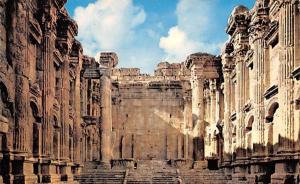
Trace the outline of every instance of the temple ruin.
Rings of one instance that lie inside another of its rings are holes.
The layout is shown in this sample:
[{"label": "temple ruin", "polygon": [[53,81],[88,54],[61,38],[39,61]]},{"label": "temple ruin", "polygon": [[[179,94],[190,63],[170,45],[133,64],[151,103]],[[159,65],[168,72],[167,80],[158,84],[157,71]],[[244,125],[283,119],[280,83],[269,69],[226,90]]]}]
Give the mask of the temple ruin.
[{"label": "temple ruin", "polygon": [[235,7],[228,20],[226,31],[230,38],[225,44],[220,56],[199,52],[190,54],[186,60],[176,63],[162,62],[158,64],[153,75],[144,74],[137,68],[118,68],[119,60],[117,54],[112,52],[103,52],[98,59],[83,55],[83,49],[76,37],[78,30],[76,22],[72,20],[64,6],[67,0],[0,0],[0,183],[28,184],[41,183],[181,183],[190,184],[213,183],[258,183],[291,184],[300,182],[300,6],[300,0],[257,0],[252,10],[242,6]]}]

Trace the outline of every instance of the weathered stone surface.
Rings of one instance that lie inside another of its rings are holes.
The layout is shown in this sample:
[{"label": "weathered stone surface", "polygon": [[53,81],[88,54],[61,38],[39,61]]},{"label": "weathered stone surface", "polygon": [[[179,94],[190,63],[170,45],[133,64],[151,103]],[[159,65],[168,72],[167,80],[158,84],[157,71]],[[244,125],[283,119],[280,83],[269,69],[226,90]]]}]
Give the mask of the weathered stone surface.
[{"label": "weathered stone surface", "polygon": [[229,18],[226,31],[230,36],[220,57],[201,52],[188,55],[186,61],[179,63],[160,62],[153,75],[142,74],[138,68],[117,68],[119,61],[116,53],[110,52],[101,53],[99,62],[88,56],[84,56],[80,42],[75,39],[77,32],[77,24],[69,16],[64,6],[67,0],[51,0],[47,1],[31,0],[0,0],[0,183],[76,183],[75,179],[83,183],[227,183],[299,183],[300,85],[300,4],[298,0],[257,0],[254,7],[250,10],[243,6],[236,7]]}]

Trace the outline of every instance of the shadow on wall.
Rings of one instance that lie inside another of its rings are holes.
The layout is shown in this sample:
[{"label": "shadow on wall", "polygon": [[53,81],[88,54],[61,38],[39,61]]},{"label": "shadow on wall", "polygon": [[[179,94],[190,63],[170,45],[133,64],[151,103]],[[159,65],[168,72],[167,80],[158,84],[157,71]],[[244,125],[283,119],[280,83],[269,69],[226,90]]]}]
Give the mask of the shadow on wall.
[{"label": "shadow on wall", "polygon": [[[132,158],[138,160],[152,160],[187,159],[193,159],[194,140],[191,134],[192,131],[188,129],[188,125],[184,124],[184,108],[182,104],[182,98],[177,97],[175,91],[171,99],[160,94],[166,93],[159,90],[155,91],[151,89],[150,91],[158,95],[151,96],[151,99],[144,97],[140,98],[136,97],[128,98],[122,98],[121,102],[113,105],[113,125],[114,137],[113,159],[127,159]],[[166,90],[167,93],[171,91]]]}]

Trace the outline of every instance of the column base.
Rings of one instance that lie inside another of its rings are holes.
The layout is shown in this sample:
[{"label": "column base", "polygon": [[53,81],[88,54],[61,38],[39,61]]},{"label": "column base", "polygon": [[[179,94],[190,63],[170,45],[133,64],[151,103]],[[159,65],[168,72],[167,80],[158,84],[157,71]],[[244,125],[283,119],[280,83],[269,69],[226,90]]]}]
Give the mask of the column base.
[{"label": "column base", "polygon": [[292,184],[296,183],[296,178],[294,174],[284,174],[276,173],[272,175],[271,178],[271,183],[274,184]]},{"label": "column base", "polygon": [[72,170],[72,166],[75,166],[71,163],[65,163],[59,167],[61,167],[61,181],[65,181],[69,183],[72,182],[74,182],[74,176]]},{"label": "column base", "polygon": [[111,169],[111,164],[108,162],[106,162],[100,161],[98,167],[97,165],[97,169]]},{"label": "column base", "polygon": [[207,169],[208,164],[206,160],[202,161],[194,161],[193,166],[194,169],[201,169],[202,170]]},{"label": "column base", "polygon": [[232,181],[241,182],[245,181],[245,182],[247,181],[246,174],[247,173],[246,170],[245,166],[235,166],[234,169],[234,173],[232,175]]},{"label": "column base", "polygon": [[297,178],[296,169],[296,165],[297,161],[293,161],[295,162],[293,163],[290,161],[283,161],[275,163],[275,173],[271,175],[271,183],[274,184],[279,184],[292,183],[290,184],[296,183]]},{"label": "column base", "polygon": [[35,175],[34,174],[30,175],[25,175],[19,174],[21,175],[12,175],[8,176],[9,180],[8,179],[9,183],[20,184],[34,184],[38,183],[38,177]]},{"label": "column base", "polygon": [[57,183],[61,182],[61,175],[57,174],[51,174],[45,175],[46,174],[42,175],[42,183]]}]

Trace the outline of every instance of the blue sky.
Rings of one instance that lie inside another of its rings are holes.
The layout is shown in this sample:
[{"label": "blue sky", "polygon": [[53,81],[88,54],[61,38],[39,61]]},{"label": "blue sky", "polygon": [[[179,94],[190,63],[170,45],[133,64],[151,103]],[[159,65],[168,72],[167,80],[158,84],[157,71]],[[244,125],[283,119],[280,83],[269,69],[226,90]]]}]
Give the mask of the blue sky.
[{"label": "blue sky", "polygon": [[227,23],[228,17],[235,6],[242,4],[250,8],[254,5],[255,0],[69,0],[66,6],[70,14],[77,22],[79,26],[79,34],[77,38],[82,42],[85,54],[97,57],[99,52],[104,51],[112,51],[117,52],[120,61],[118,67],[139,67],[144,73],[152,73],[156,66],[160,61],[181,62],[186,58],[188,54],[201,51],[216,54],[220,54],[220,49],[228,37],[224,31]]}]

